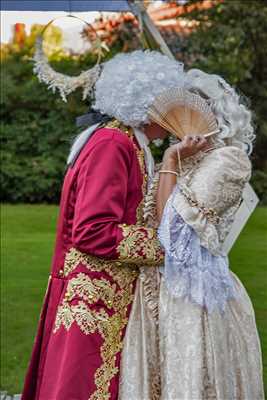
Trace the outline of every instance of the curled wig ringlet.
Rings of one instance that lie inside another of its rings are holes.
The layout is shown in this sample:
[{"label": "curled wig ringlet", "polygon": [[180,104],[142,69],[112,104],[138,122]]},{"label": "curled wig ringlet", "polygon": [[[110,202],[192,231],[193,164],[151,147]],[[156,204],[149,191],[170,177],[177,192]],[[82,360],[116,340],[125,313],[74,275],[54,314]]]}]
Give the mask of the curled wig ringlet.
[{"label": "curled wig ringlet", "polygon": [[220,134],[216,135],[216,139],[225,145],[232,145],[243,149],[249,154],[252,152],[253,142],[255,138],[253,125],[252,124],[252,113],[242,102],[241,96],[221,77],[213,74],[209,74],[197,69],[192,69],[185,73],[185,88],[191,91],[198,93],[205,98],[206,98],[212,109],[217,119],[220,130]]},{"label": "curled wig ringlet", "polygon": [[109,61],[104,64],[103,70],[95,86],[95,101],[93,108],[101,112],[117,119],[129,126],[137,127],[150,122],[147,115],[147,110],[157,96],[165,90],[175,86],[183,88],[185,76],[183,70],[183,64],[164,55],[156,51],[144,50],[138,50],[130,53],[119,54]]}]

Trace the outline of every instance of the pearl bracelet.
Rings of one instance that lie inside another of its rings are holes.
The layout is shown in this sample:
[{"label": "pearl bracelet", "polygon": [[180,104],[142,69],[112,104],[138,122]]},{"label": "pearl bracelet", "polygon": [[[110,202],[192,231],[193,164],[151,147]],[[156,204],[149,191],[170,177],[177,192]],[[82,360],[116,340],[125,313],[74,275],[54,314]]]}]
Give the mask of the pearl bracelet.
[{"label": "pearl bracelet", "polygon": [[170,173],[176,175],[178,178],[179,174],[177,172],[170,170],[160,170],[159,173]]}]

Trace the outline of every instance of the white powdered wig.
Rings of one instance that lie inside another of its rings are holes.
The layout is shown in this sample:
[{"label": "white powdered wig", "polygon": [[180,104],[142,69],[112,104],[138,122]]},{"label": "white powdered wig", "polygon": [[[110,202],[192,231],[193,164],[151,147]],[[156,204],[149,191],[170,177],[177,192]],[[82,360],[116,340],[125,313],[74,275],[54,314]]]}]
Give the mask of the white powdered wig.
[{"label": "white powdered wig", "polygon": [[243,149],[249,154],[252,152],[253,145],[253,141],[255,138],[251,112],[241,102],[240,97],[236,92],[222,77],[213,74],[209,74],[197,69],[192,69],[186,72],[185,84],[185,88],[197,93],[203,97],[206,98],[216,116],[221,132],[217,135],[217,139],[224,142],[224,144],[236,146]]},{"label": "white powdered wig", "polygon": [[183,64],[164,55],[156,51],[145,50],[147,51],[138,50],[130,53],[119,54],[109,61],[104,64],[103,70],[95,86],[95,103],[92,107],[104,114],[114,117],[128,126],[137,127],[149,122],[147,111],[149,107],[157,96],[165,90],[174,86],[181,87],[184,85],[184,79]]}]

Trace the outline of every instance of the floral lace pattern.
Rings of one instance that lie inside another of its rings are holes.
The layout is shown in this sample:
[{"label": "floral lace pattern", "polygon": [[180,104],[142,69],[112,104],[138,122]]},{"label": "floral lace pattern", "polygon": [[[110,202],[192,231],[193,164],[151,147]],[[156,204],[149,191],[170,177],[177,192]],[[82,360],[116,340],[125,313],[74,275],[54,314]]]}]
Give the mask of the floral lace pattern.
[{"label": "floral lace pattern", "polygon": [[122,354],[120,378],[119,396],[118,400],[160,400],[161,387],[160,382],[160,369],[159,346],[158,326],[150,311],[146,298],[145,291],[145,283],[142,279],[138,279],[135,292],[135,296],[130,316],[127,327]]},{"label": "floral lace pattern", "polygon": [[234,285],[229,272],[227,257],[218,256],[214,256],[205,248],[200,245],[200,241],[197,235],[191,227],[185,223],[181,217],[177,213],[173,205],[173,200],[180,189],[177,185],[172,194],[167,201],[158,231],[160,241],[165,250],[164,274],[165,282],[170,294],[175,297],[179,297],[197,304],[211,312],[215,309],[219,309],[223,313],[227,301],[231,298],[235,298],[236,294],[234,290]]},{"label": "floral lace pattern", "polygon": [[257,331],[253,307],[244,287],[237,277],[230,271],[234,286],[234,290],[238,294],[237,299],[229,299],[225,307],[224,313],[220,313],[217,308],[211,313],[191,302],[185,302],[184,299],[171,296],[168,290],[163,275],[161,283],[159,302],[159,325],[156,324],[149,311],[147,303],[144,299],[144,290],[141,280],[138,280],[131,314],[127,328],[122,355],[120,381],[119,400],[179,400],[189,399],[222,400],[228,399],[251,400],[264,400],[264,393],[262,375],[262,367],[260,343]]},{"label": "floral lace pattern", "polygon": [[161,386],[162,390],[161,399],[168,400],[184,399],[197,400],[201,399],[210,400],[264,400],[264,393],[262,375],[262,367],[260,343],[257,331],[254,312],[251,302],[242,284],[234,274],[231,272],[236,292],[238,292],[238,300],[232,298],[227,302],[224,314],[215,309],[213,313],[208,313],[202,308],[193,303],[187,302],[180,298],[171,297],[163,279],[161,284],[159,325]]}]

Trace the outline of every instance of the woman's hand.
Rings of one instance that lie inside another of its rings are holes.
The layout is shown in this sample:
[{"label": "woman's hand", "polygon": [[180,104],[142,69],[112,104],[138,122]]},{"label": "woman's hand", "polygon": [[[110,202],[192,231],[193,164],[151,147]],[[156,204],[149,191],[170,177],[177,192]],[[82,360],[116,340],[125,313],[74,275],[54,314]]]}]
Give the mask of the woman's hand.
[{"label": "woman's hand", "polygon": [[208,150],[211,146],[208,141],[204,136],[186,136],[182,141],[177,144],[171,146],[166,150],[164,154],[163,161],[161,169],[166,171],[166,173],[161,173],[160,176],[157,194],[156,209],[157,207],[157,216],[158,222],[160,222],[165,205],[177,181],[176,175],[169,172],[172,171],[177,172],[178,156],[178,150],[179,152],[181,160],[191,156],[202,150]]},{"label": "woman's hand", "polygon": [[210,147],[208,140],[203,136],[197,136],[189,135],[184,137],[182,141],[176,144],[171,146],[165,151],[163,159],[163,165],[166,165],[176,167],[178,160],[178,152],[179,150],[181,160],[191,156],[201,151],[206,150]]}]

